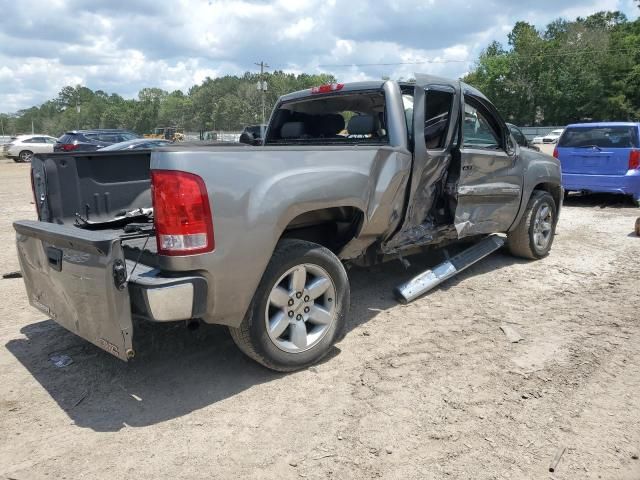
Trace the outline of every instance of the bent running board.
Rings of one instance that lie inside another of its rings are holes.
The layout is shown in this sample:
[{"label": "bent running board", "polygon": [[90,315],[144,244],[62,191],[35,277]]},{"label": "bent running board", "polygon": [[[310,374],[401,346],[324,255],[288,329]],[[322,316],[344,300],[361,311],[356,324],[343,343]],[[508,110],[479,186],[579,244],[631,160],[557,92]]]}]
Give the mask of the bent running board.
[{"label": "bent running board", "polygon": [[455,256],[431,269],[424,272],[397,287],[393,292],[400,303],[407,304],[421,296],[438,285],[462,271],[502,247],[506,241],[503,238],[495,235],[491,235]]}]

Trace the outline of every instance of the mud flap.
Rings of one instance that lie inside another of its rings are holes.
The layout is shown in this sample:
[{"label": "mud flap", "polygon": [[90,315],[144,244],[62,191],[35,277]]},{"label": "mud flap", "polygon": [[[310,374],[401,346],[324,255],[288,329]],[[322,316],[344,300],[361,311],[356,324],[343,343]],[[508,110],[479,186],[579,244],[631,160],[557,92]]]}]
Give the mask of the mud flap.
[{"label": "mud flap", "polygon": [[67,329],[121,359],[125,361],[133,357],[132,338],[132,320],[129,294],[126,285],[126,264],[118,234],[114,232],[86,231],[75,227],[35,221],[18,221],[13,224],[17,234],[17,245],[19,260],[30,304]]}]

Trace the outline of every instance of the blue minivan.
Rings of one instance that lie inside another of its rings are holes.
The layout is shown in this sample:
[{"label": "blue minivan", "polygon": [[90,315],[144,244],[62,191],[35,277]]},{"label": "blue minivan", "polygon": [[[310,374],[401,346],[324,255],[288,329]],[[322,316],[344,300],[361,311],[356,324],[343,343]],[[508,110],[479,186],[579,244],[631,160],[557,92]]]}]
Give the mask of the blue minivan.
[{"label": "blue minivan", "polygon": [[637,206],[640,206],[640,123],[622,122],[572,124],[566,127],[555,148],[553,155],[561,161],[563,186],[566,191],[580,191],[614,193],[632,196]]}]

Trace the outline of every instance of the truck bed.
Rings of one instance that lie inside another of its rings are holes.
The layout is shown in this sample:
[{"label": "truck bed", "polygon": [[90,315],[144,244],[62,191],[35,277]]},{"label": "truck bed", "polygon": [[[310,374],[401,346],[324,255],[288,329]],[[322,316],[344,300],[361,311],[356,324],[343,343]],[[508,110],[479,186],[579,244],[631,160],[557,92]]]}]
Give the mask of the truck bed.
[{"label": "truck bed", "polygon": [[113,217],[120,211],[151,207],[150,184],[150,151],[115,151],[111,152],[56,153],[33,156],[32,164],[34,194],[40,220],[60,224],[74,224],[78,215],[89,221],[103,221]]}]

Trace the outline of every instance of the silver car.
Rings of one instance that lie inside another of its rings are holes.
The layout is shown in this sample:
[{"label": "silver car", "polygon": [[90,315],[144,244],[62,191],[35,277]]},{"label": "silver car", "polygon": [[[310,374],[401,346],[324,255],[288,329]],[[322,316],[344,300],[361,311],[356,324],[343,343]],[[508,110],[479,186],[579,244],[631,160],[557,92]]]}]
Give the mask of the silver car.
[{"label": "silver car", "polygon": [[44,135],[23,135],[19,136],[5,147],[5,155],[17,162],[30,162],[34,154],[43,153],[52,153],[54,145],[58,140],[54,137]]}]

